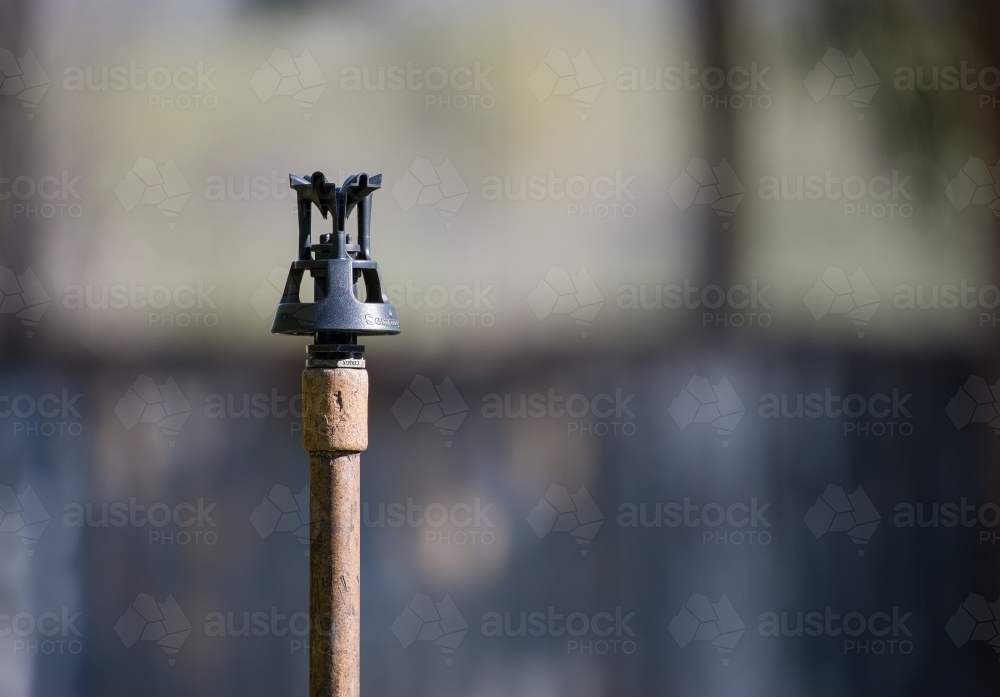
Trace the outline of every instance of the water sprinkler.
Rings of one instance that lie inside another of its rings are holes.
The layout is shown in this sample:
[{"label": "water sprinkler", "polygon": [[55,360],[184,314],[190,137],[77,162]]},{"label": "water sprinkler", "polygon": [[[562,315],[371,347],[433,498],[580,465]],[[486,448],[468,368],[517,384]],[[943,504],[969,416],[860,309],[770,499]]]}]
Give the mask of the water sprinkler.
[{"label": "water sprinkler", "polygon": [[[365,369],[364,346],[358,344],[358,336],[395,335],[401,331],[393,306],[386,299],[377,263],[371,257],[370,225],[373,193],[381,187],[381,175],[356,174],[348,177],[339,188],[319,171],[307,176],[290,175],[290,185],[297,195],[298,227],[298,254],[291,267],[272,327],[272,333],[313,336],[302,377],[302,439],[310,458],[310,580],[309,697],[360,697],[360,544],[361,536],[360,453],[367,448],[368,375]],[[317,207],[324,219],[332,218],[332,230],[312,239],[312,206]],[[346,231],[347,219],[357,209],[357,242]],[[307,272],[312,281],[313,299],[304,303],[301,296]]]}]

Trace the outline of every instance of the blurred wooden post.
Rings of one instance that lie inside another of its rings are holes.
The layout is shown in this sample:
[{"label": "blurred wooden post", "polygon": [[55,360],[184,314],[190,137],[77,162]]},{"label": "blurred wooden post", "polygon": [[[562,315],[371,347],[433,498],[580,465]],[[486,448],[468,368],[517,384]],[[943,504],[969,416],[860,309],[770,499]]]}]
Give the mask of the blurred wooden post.
[{"label": "blurred wooden post", "polygon": [[310,553],[310,630],[309,697],[360,697],[360,547],[361,535],[360,454],[368,445],[368,375],[364,369],[307,367],[303,372],[303,445],[310,455],[311,548]]}]

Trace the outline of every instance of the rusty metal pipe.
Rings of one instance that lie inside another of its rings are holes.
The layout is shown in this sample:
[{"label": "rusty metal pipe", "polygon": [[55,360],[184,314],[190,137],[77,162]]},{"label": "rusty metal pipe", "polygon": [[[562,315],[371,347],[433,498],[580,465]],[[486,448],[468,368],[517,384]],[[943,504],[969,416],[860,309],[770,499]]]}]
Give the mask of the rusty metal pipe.
[{"label": "rusty metal pipe", "polygon": [[307,367],[303,372],[303,445],[310,455],[311,544],[310,551],[310,632],[309,697],[360,697],[360,553],[361,528],[360,453],[368,447],[367,417],[368,375],[364,369]]}]

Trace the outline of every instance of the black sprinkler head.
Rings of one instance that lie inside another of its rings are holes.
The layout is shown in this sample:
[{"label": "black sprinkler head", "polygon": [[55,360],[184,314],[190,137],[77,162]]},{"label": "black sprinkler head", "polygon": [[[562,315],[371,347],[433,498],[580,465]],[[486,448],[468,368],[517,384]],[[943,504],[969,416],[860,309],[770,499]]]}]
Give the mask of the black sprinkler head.
[{"label": "black sprinkler head", "polygon": [[[370,233],[372,194],[381,187],[382,175],[362,173],[349,176],[339,188],[318,170],[309,176],[290,175],[290,187],[297,192],[299,238],[297,259],[292,264],[272,327],[272,333],[314,335],[315,343],[309,347],[309,364],[363,367],[363,347],[357,344],[357,336],[398,334],[400,329],[394,308],[385,296],[377,263],[371,258]],[[320,234],[318,244],[312,243],[311,214],[313,204],[318,207],[324,219],[332,213],[332,232]],[[314,301],[305,303],[300,300],[301,284],[306,270],[314,280]],[[357,244],[353,243],[345,228],[347,219],[357,207]]]}]

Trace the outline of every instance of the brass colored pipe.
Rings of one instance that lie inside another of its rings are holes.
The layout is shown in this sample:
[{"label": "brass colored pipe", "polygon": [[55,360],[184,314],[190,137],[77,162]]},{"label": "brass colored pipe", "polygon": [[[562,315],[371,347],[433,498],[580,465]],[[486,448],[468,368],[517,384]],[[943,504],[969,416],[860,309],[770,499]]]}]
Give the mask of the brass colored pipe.
[{"label": "brass colored pipe", "polygon": [[311,542],[310,555],[310,632],[309,697],[360,697],[360,546],[361,536],[360,453],[367,448],[368,375],[364,369],[307,367],[303,373],[303,445],[310,455]]}]

